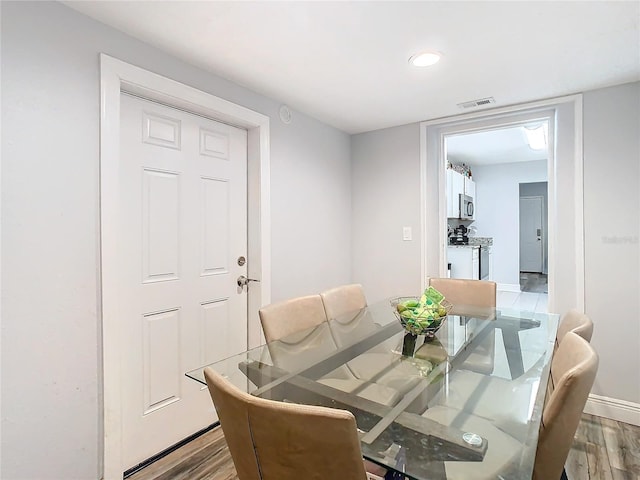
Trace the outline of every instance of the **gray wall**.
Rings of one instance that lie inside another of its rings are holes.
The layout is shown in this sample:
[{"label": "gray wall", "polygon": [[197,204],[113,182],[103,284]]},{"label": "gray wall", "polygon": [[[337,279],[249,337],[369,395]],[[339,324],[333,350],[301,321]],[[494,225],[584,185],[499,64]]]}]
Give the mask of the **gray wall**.
[{"label": "gray wall", "polygon": [[508,285],[513,288],[519,288],[519,232],[519,210],[520,182],[538,182],[547,180],[547,164],[545,160],[525,162],[516,162],[504,164],[479,165],[473,166],[473,176],[476,183],[476,212],[474,224],[477,228],[476,236],[493,238],[492,256],[493,268],[493,280],[500,284]]},{"label": "gray wall", "polygon": [[[420,197],[419,164],[419,124],[411,124],[352,136],[352,154],[353,280],[363,284],[369,302],[392,296],[411,295],[420,289]],[[413,241],[403,241],[403,227],[411,227]]]},{"label": "gray wall", "polygon": [[[639,216],[640,108],[640,82],[610,88],[586,92],[584,96],[584,215],[586,312],[592,317],[595,324],[593,343],[600,356],[600,368],[593,393],[604,396],[640,404],[640,346],[639,275],[640,270],[638,235]],[[353,154],[354,277],[372,288],[376,299],[399,293],[416,292],[420,287],[419,245],[421,233],[414,228],[413,242],[400,242],[402,222],[419,223],[419,136],[416,124],[357,135],[352,138]],[[571,199],[561,198],[559,218],[569,218],[573,209]],[[556,245],[556,254],[565,260],[573,254],[572,245]],[[430,219],[437,218],[436,204],[437,192],[428,192],[428,205],[433,204],[435,208],[427,212]],[[571,281],[572,272],[557,271],[558,283],[562,285]],[[570,295],[558,300],[562,313],[574,304]],[[481,181],[476,167],[473,174],[477,182]],[[428,238],[430,245],[437,245],[437,238]],[[567,179],[568,171],[555,172]],[[573,232],[573,225],[564,225],[566,231]],[[563,157],[571,156],[571,152],[561,152]],[[485,234],[479,228],[478,237]],[[483,202],[479,191],[478,202]]]},{"label": "gray wall", "polygon": [[0,478],[7,479],[99,479],[102,434],[101,429],[99,286],[98,270],[99,250],[99,53],[102,52],[271,116],[272,300],[314,292],[350,281],[351,215],[350,136],[296,112],[290,125],[283,125],[278,118],[279,103],[191,66],[86,17],[58,3],[2,2],[2,340],[2,450]]},{"label": "gray wall", "polygon": [[584,96],[584,179],[585,277],[586,313],[593,318],[595,325],[592,343],[600,355],[600,367],[593,393],[640,404],[640,256],[639,252],[640,190],[640,82],[588,92]]}]

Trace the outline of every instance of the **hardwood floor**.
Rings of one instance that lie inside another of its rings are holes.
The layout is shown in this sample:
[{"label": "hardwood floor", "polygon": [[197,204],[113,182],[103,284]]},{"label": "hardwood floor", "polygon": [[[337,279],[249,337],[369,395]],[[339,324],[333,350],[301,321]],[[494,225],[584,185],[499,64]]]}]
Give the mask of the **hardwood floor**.
[{"label": "hardwood floor", "polygon": [[[575,441],[566,464],[566,469],[569,480],[640,480],[640,427],[630,425],[586,414],[584,414],[575,437]],[[137,480],[237,480],[234,467],[220,427],[218,427],[133,475],[128,479]]]},{"label": "hardwood floor", "polygon": [[590,415],[584,415],[576,433],[574,444],[566,462],[566,470],[570,480],[592,479],[603,480],[640,480],[640,427]]},{"label": "hardwood floor", "polygon": [[127,478],[130,480],[237,480],[236,472],[226,443],[220,427],[217,427]]}]

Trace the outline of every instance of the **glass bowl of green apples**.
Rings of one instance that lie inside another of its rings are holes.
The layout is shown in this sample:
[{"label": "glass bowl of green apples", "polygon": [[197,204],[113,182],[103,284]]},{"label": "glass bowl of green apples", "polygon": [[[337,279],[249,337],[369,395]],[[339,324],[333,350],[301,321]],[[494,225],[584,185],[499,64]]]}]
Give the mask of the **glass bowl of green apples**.
[{"label": "glass bowl of green apples", "polygon": [[421,297],[399,297],[393,298],[390,302],[396,316],[406,331],[414,335],[425,335],[425,339],[432,338],[438,330],[443,324],[452,306],[444,297],[442,294],[432,287],[428,287]]}]

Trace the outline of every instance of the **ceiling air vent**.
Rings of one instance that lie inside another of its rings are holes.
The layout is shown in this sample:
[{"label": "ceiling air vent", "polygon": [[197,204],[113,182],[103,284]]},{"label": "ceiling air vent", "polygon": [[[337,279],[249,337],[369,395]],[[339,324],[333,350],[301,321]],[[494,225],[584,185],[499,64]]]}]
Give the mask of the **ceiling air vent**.
[{"label": "ceiling air vent", "polygon": [[456,105],[461,109],[466,109],[478,107],[490,104],[495,104],[495,99],[492,97],[486,97],[488,98],[479,99],[471,101],[460,103]]}]

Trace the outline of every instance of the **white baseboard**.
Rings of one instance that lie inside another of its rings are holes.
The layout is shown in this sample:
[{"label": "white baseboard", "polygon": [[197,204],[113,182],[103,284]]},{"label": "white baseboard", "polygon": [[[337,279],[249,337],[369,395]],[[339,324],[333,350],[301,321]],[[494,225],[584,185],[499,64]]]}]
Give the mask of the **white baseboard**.
[{"label": "white baseboard", "polygon": [[593,394],[590,394],[585,407],[584,412],[590,414],[626,423],[633,425],[640,426],[640,404]]},{"label": "white baseboard", "polygon": [[497,290],[500,291],[505,291],[509,292],[520,293],[521,292],[519,284],[514,284],[498,283],[497,286]]}]

